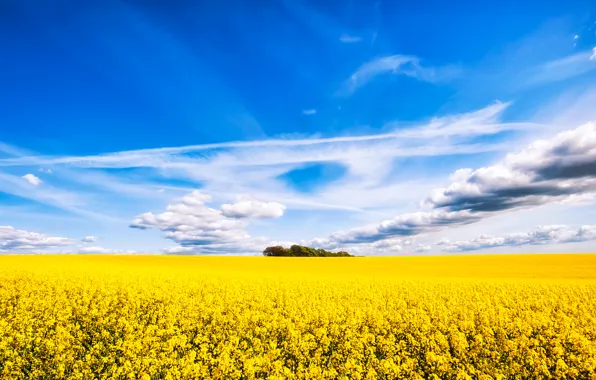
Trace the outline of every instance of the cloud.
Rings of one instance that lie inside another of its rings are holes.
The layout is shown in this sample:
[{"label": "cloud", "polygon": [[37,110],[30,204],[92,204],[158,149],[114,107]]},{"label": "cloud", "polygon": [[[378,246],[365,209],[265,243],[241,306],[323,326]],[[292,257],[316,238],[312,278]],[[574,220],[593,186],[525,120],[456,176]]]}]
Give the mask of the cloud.
[{"label": "cloud", "polygon": [[343,85],[338,94],[348,95],[352,93],[369,82],[377,76],[382,74],[389,73],[408,76],[422,81],[434,83],[448,81],[458,75],[459,70],[452,66],[438,68],[424,67],[418,57],[406,55],[398,55],[393,55],[376,58],[360,66]]},{"label": "cloud", "polygon": [[144,213],[136,217],[130,225],[134,228],[145,229],[154,227],[164,231],[189,231],[193,230],[204,231],[228,231],[242,227],[244,224],[238,220],[225,218],[219,210],[210,208],[204,204],[211,201],[211,197],[199,191],[194,191],[183,197],[179,203],[167,206],[167,211],[161,214],[154,214],[151,212]]},{"label": "cloud", "polygon": [[79,246],[77,252],[81,254],[135,254],[139,252],[132,250],[127,250],[113,249],[105,248],[97,246]]},{"label": "cloud", "polygon": [[[250,141],[237,141],[218,143],[126,151],[89,156],[29,156],[0,159],[0,166],[59,165],[67,165],[82,168],[137,168],[144,167],[163,168],[180,166],[192,163],[196,165],[216,164],[229,166],[238,165],[277,165],[285,163],[294,163],[320,161],[340,161],[348,158],[354,153],[371,155],[371,144],[378,144],[377,148],[382,147],[385,154],[395,157],[403,157],[415,155],[424,156],[440,154],[454,154],[463,149],[482,151],[490,151],[494,149],[493,144],[469,144],[447,141],[445,145],[438,145],[434,142],[437,136],[446,137],[470,138],[481,136],[493,135],[500,132],[534,130],[543,126],[532,123],[500,122],[499,118],[502,112],[508,107],[510,103],[497,102],[476,111],[436,118],[405,128],[398,123],[392,122],[385,125],[385,129],[393,129],[388,133],[320,138],[286,139],[270,139]],[[186,155],[193,155],[192,159]],[[246,158],[253,158],[246,162]]]},{"label": "cloud", "polygon": [[347,34],[342,34],[339,39],[341,42],[346,43],[355,43],[360,42],[362,41],[362,37],[349,35]]},{"label": "cloud", "polygon": [[561,200],[573,195],[588,193],[596,191],[596,124],[588,123],[575,129],[560,133],[548,140],[540,140],[533,143],[519,153],[510,154],[502,161],[495,165],[474,170],[468,169],[461,169],[452,176],[455,181],[447,188],[436,189],[424,204],[433,208],[441,208],[451,211],[468,210],[474,212],[494,212],[528,206],[535,206]]},{"label": "cloud", "polygon": [[431,250],[431,246],[427,245],[417,245],[414,251],[417,253],[426,252]]},{"label": "cloud", "polygon": [[595,46],[592,50],[592,55],[590,56],[590,60],[596,60],[596,48]]},{"label": "cloud", "polygon": [[24,179],[32,185],[37,186],[41,184],[42,183],[41,179],[36,176],[32,174],[27,174],[21,177]]},{"label": "cloud", "polygon": [[267,240],[263,238],[253,238],[243,228],[247,225],[243,218],[265,218],[282,216],[284,206],[273,202],[260,202],[243,198],[238,203],[222,205],[222,211],[208,207],[205,203],[212,201],[211,196],[199,191],[194,191],[180,199],[180,203],[169,205],[166,212],[160,214],[144,213],[136,217],[129,227],[141,229],[156,228],[165,232],[165,237],[178,243],[180,247],[167,248],[164,252],[169,253],[237,253],[256,252],[264,249]]},{"label": "cloud", "polygon": [[[290,208],[332,210],[346,210],[362,213],[374,208],[395,207],[396,193],[401,185],[413,186],[407,181],[399,183],[387,179],[396,163],[396,158],[441,157],[503,151],[510,148],[510,143],[493,143],[488,139],[476,139],[505,132],[517,133],[536,130],[540,126],[531,123],[501,122],[500,117],[510,104],[498,102],[481,109],[466,113],[444,116],[417,123],[400,124],[393,122],[385,125],[385,133],[350,136],[317,137],[286,139],[281,138],[126,151],[88,156],[39,156],[31,155],[0,159],[0,166],[51,166],[57,178],[70,181],[73,177],[87,188],[104,189],[116,196],[128,197],[127,204],[131,204],[140,198],[161,200],[164,194],[155,191],[160,188],[172,189],[167,182],[181,180],[187,183],[188,191],[199,186],[222,203],[239,193],[249,193],[258,198],[285,204]],[[314,191],[300,192],[283,180],[283,175],[306,164],[335,163],[347,169],[339,180],[341,187],[325,183]],[[81,202],[77,206],[86,204],[97,208],[96,191],[85,192],[78,188],[76,192],[68,193],[69,200],[59,203],[72,210],[71,197]],[[114,170],[110,176],[98,169],[122,169],[138,170],[139,176],[126,176],[126,181],[117,179],[118,171]],[[29,186],[24,186],[17,192],[27,197],[49,197],[47,183],[43,192],[32,192]],[[133,183],[134,179],[148,174],[155,179],[154,183]],[[102,207],[98,211],[102,212],[107,209]]]},{"label": "cloud", "polygon": [[334,232],[329,238],[330,242],[341,245],[350,244],[371,243],[390,238],[415,236],[426,233],[438,231],[449,226],[464,225],[476,222],[482,219],[482,215],[472,213],[466,210],[453,212],[441,210],[436,210],[428,212],[420,212],[404,214],[398,216],[393,219],[386,220],[378,224],[355,228],[345,231]]},{"label": "cloud", "polygon": [[315,109],[307,109],[302,111],[302,113],[305,115],[313,115],[317,113],[317,110]]},{"label": "cloud", "polygon": [[74,244],[74,240],[67,238],[50,236],[39,233],[16,229],[10,226],[0,226],[0,252],[7,253],[37,253],[44,250],[53,249]]},{"label": "cloud", "polygon": [[379,256],[398,255],[425,252],[431,249],[430,245],[416,244],[415,239],[409,239],[389,238],[377,241],[373,243],[368,242],[364,243],[359,242],[355,243],[344,243],[327,239],[318,238],[307,241],[301,241],[298,244],[334,251],[346,251],[352,254],[363,256]]},{"label": "cloud", "polygon": [[482,235],[472,240],[451,242],[446,239],[442,239],[437,245],[444,246],[443,250],[448,252],[463,251],[474,251],[500,247],[514,247],[528,245],[537,245],[556,244],[591,241],[596,240],[596,226],[592,225],[583,226],[575,230],[568,226],[564,225],[552,225],[548,226],[538,226],[533,231],[521,233],[515,233],[500,237],[495,237],[488,235]]},{"label": "cloud", "polygon": [[596,62],[594,62],[594,55],[589,51],[583,51],[566,57],[550,61],[531,69],[525,75],[527,78],[525,84],[526,86],[535,85],[558,82],[582,75],[596,69]]},{"label": "cloud", "polygon": [[[394,177],[395,169],[399,164],[399,158],[410,160],[417,157],[441,157],[503,151],[511,148],[511,143],[490,143],[491,139],[478,137],[507,132],[534,131],[537,126],[531,123],[503,122],[499,119],[510,103],[497,102],[471,112],[438,117],[420,122],[403,124],[391,123],[386,125],[387,132],[354,136],[341,136],[262,140],[127,151],[89,156],[26,156],[0,160],[0,166],[21,165],[33,165],[53,168],[56,180],[51,183],[60,185],[72,179],[87,178],[83,185],[68,193],[68,198],[59,203],[68,211],[78,212],[84,207],[92,207],[99,212],[126,212],[141,217],[136,227],[161,229],[169,217],[172,224],[184,217],[192,220],[181,225],[193,225],[195,216],[182,214],[170,215],[167,210],[141,215],[151,198],[162,203],[167,193],[158,193],[156,189],[176,189],[177,196],[182,190],[186,194],[199,187],[203,193],[212,194],[216,205],[212,207],[221,213],[220,204],[228,204],[238,194],[250,194],[260,201],[265,200],[285,205],[288,210],[317,210],[340,213],[340,218],[348,217],[347,212],[362,214],[365,221],[372,220],[367,215],[373,215],[377,221],[395,215],[395,208],[418,201],[418,194],[426,194],[439,184],[418,178]],[[341,176],[333,183],[323,178],[315,190],[299,191],[282,175],[310,164],[320,164],[333,163],[342,168]],[[244,251],[247,244],[258,251],[260,243],[251,245],[258,233],[251,232],[247,239],[245,223],[232,229],[241,238],[235,239],[235,246]],[[39,199],[49,196],[47,183],[36,191],[18,176],[22,186],[18,194]],[[163,233],[169,239],[190,245],[204,237],[193,234],[169,233],[164,228]],[[294,239],[316,236],[320,230],[309,223],[300,228],[306,236],[294,236],[292,231],[279,232]],[[196,250],[218,249],[215,242],[211,245],[201,242]],[[227,224],[221,229],[228,231],[231,218],[223,217],[218,221]],[[111,205],[117,203],[123,207],[111,207],[97,202],[103,199]],[[146,180],[148,175],[153,182],[134,183],[135,179]],[[295,213],[292,217],[305,218],[306,213]],[[116,222],[130,224],[131,219],[129,215],[125,220]],[[104,189],[110,191],[110,197],[105,197]],[[132,169],[127,171],[113,170],[118,168]],[[3,185],[0,172],[0,191]],[[115,176],[122,176],[123,180],[116,180]],[[76,211],[71,204],[76,201]],[[324,230],[326,235],[334,230]],[[235,221],[247,222],[246,218]],[[178,182],[186,185],[171,185]],[[58,202],[46,202],[53,205]]]},{"label": "cloud", "polygon": [[81,239],[81,241],[84,243],[93,243],[99,241],[99,237],[93,236],[86,236]]},{"label": "cloud", "polygon": [[222,215],[229,218],[258,218],[262,219],[273,218],[278,218],[282,216],[286,207],[283,204],[275,202],[263,202],[251,199],[243,199],[245,200],[240,200],[236,203],[232,204],[222,204],[221,207]]},{"label": "cloud", "polygon": [[442,230],[446,228],[475,223],[494,215],[512,210],[571,200],[578,197],[596,193],[596,123],[587,123],[574,129],[562,132],[547,140],[538,140],[517,153],[507,155],[503,160],[494,165],[473,170],[469,168],[460,169],[451,175],[452,184],[447,187],[435,189],[422,205],[433,210],[399,215],[392,219],[376,224],[333,233],[328,239],[320,239],[330,245],[369,243],[394,237],[415,236]]},{"label": "cloud", "polygon": [[[120,182],[113,176],[91,171],[61,167],[56,167],[55,170],[40,168],[36,168],[47,174],[55,174],[53,185],[46,183],[42,186],[32,186],[21,177],[6,173],[0,172],[0,191],[4,192],[36,202],[58,208],[68,212],[106,223],[122,222],[122,220],[105,214],[106,208],[100,205],[96,196],[98,188],[122,195],[129,195],[137,199],[145,196],[148,191],[143,187]],[[26,150],[5,144],[0,142],[0,153],[17,157],[9,158],[17,160],[32,157],[34,153]],[[79,185],[73,190],[67,190],[64,185],[72,186],[73,182]],[[86,206],[96,207],[99,211],[89,210]]]},{"label": "cloud", "polygon": [[0,172],[0,191],[34,201],[43,204],[49,205],[69,212],[96,220],[108,223],[121,222],[118,219],[96,212],[85,209],[81,207],[85,203],[79,191],[71,191],[59,189],[48,185],[42,187],[36,186],[32,186],[24,181],[22,177]]},{"label": "cloud", "polygon": [[379,251],[395,251],[399,252],[403,250],[404,245],[408,245],[406,244],[410,241],[404,241],[401,239],[387,239],[374,242],[371,247]]}]

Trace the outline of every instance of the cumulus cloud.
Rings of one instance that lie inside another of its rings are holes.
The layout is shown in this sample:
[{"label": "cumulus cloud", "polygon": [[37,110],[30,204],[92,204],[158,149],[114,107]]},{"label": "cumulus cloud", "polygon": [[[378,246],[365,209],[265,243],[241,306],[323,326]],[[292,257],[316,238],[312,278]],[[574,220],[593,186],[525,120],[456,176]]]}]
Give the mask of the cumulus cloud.
[{"label": "cumulus cloud", "polygon": [[495,165],[474,170],[467,168],[457,170],[450,178],[452,182],[448,187],[435,189],[422,204],[432,211],[403,214],[375,225],[371,225],[333,233],[328,239],[318,239],[330,246],[349,244],[370,243],[394,237],[415,236],[438,231],[446,228],[474,223],[496,214],[512,210],[590,197],[596,192],[596,124],[588,123],[572,130],[564,131],[547,140],[536,141],[520,152],[508,155]]},{"label": "cumulus cloud", "polygon": [[272,218],[283,215],[284,206],[274,202],[260,202],[248,197],[240,197],[236,204],[224,204],[220,210],[208,207],[205,203],[210,202],[212,197],[199,191],[194,191],[180,199],[180,203],[169,205],[166,212],[159,214],[148,212],[137,216],[131,223],[130,227],[142,229],[155,228],[165,232],[165,237],[178,243],[179,247],[164,249],[165,253],[216,253],[221,252],[232,253],[255,252],[263,250],[268,240],[261,238],[253,238],[244,229],[247,218]]},{"label": "cumulus cloud", "polygon": [[557,244],[589,241],[596,240],[596,225],[588,225],[575,229],[565,225],[551,225],[549,226],[539,226],[529,232],[515,233],[500,237],[496,237],[489,235],[483,235],[471,240],[450,242],[448,239],[442,239],[437,245],[443,246],[443,250],[448,252],[463,251],[473,251],[499,247],[512,247],[528,245],[534,245]]},{"label": "cumulus cloud", "polygon": [[450,211],[469,210],[473,212],[493,212],[528,206],[535,206],[561,200],[570,196],[596,191],[596,124],[588,123],[575,129],[563,132],[548,140],[538,140],[519,153],[509,155],[502,161],[495,165],[474,170],[468,169],[461,169],[452,176],[454,182],[446,188],[436,189],[424,203],[433,208],[442,208]]},{"label": "cumulus cloud", "polygon": [[98,237],[94,236],[86,236],[81,239],[81,241],[84,243],[93,243],[98,241],[99,239]]},{"label": "cumulus cloud", "polygon": [[30,173],[23,176],[21,177],[24,179],[32,185],[37,186],[41,184],[42,183],[41,179],[33,174],[30,174]]},{"label": "cumulus cloud", "polygon": [[67,238],[50,236],[39,233],[16,229],[10,226],[0,226],[0,252],[11,253],[17,253],[30,252],[34,253],[41,252],[44,250],[53,249],[74,244],[74,240]]},{"label": "cumulus cloud", "polygon": [[225,204],[221,205],[222,215],[229,218],[259,218],[263,219],[270,218],[278,218],[282,216],[286,207],[283,204],[275,202],[263,202],[252,199],[239,199],[237,203],[231,204]]},{"label": "cumulus cloud", "polygon": [[244,226],[243,222],[233,219],[225,218],[220,211],[209,207],[204,203],[211,201],[211,197],[199,191],[194,191],[183,197],[179,203],[167,206],[167,211],[160,214],[156,214],[149,212],[144,213],[136,217],[131,224],[131,227],[140,229],[157,228],[163,231],[173,232],[194,231],[229,231],[236,230]]}]

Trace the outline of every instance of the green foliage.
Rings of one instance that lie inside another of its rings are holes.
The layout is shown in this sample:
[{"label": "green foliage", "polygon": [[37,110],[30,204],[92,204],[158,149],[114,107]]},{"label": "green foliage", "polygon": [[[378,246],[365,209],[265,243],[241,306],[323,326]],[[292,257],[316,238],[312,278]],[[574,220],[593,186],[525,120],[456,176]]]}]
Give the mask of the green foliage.
[{"label": "green foliage", "polygon": [[317,249],[309,247],[297,245],[293,245],[288,249],[280,246],[276,246],[268,247],[263,251],[263,256],[290,257],[354,257],[347,252],[342,251],[338,252],[332,252],[321,249]]}]

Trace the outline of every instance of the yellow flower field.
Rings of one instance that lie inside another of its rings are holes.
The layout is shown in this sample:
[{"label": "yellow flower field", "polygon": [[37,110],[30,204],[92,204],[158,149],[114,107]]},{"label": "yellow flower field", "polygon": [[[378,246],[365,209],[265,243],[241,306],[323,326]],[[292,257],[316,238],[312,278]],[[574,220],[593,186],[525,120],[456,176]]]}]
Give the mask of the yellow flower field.
[{"label": "yellow flower field", "polygon": [[0,379],[252,379],[256,378],[339,379],[512,379],[596,379],[596,255],[504,255],[437,257],[350,258],[192,257],[142,256],[0,256]]}]

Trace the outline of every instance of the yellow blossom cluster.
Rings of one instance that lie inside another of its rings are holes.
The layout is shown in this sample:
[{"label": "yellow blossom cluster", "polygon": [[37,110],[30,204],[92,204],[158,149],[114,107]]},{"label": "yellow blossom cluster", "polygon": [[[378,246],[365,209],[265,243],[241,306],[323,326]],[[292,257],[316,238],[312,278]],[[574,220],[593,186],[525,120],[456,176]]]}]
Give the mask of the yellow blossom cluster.
[{"label": "yellow blossom cluster", "polygon": [[596,255],[556,255],[461,257],[329,258],[197,257],[123,256],[0,256],[0,379],[458,379],[596,379]]}]

